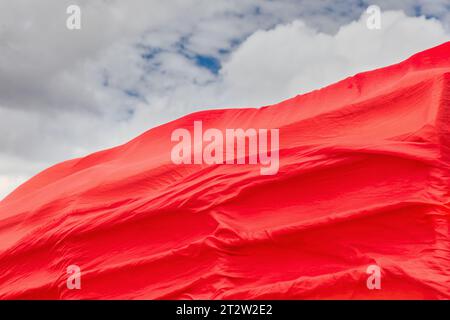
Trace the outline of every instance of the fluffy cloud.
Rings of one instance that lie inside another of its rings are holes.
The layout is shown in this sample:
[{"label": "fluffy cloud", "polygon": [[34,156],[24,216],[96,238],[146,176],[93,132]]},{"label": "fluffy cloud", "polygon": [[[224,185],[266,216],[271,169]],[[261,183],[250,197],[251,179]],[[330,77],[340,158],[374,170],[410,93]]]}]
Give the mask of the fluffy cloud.
[{"label": "fluffy cloud", "polygon": [[439,20],[422,17],[409,17],[400,11],[390,11],[382,14],[382,28],[378,30],[367,30],[365,14],[358,20],[341,27],[337,33],[333,35],[318,32],[308,27],[301,21],[279,26],[272,30],[255,32],[232,55],[230,61],[223,65],[222,74],[229,90],[240,102],[249,105],[257,105],[271,103],[324,86],[360,72],[377,68],[402,61],[414,53],[450,40]]},{"label": "fluffy cloud", "polygon": [[[368,30],[361,14],[370,3],[361,0],[331,1],[292,0],[276,1],[244,0],[237,1],[179,0],[164,1],[120,0],[88,1],[44,0],[32,5],[26,0],[0,1],[0,198],[33,174],[56,162],[122,143],[153,126],[196,110],[217,107],[258,106],[272,103],[328,84],[357,72],[397,62],[416,52],[448,40],[449,7],[446,1],[407,0],[394,2],[373,0],[384,9],[400,9],[405,11],[383,12],[381,30]],[[77,2],[82,9],[82,30],[70,31],[65,28],[66,6]]]}]

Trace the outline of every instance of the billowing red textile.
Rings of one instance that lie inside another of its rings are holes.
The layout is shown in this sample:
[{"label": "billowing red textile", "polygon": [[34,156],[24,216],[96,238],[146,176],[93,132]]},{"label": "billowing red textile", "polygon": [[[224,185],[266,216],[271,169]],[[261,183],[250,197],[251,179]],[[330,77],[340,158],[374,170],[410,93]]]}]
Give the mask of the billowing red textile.
[{"label": "billowing red textile", "polygon": [[[333,85],[263,108],[212,110],[192,114],[153,129],[122,146],[56,165],[28,181],[0,203],[0,299],[110,299],[114,298],[135,299],[323,299],[346,298],[354,299],[403,298],[450,299],[449,185],[450,180],[450,42],[438,47],[422,52],[399,64],[354,76]],[[276,175],[261,175],[257,165],[202,164],[176,165],[171,160],[171,133],[178,128],[192,129],[194,121],[203,121],[203,128],[280,128],[280,168]],[[68,289],[66,267],[77,264],[81,270],[81,289]],[[382,288],[369,290],[366,269],[371,265],[380,266]]]}]

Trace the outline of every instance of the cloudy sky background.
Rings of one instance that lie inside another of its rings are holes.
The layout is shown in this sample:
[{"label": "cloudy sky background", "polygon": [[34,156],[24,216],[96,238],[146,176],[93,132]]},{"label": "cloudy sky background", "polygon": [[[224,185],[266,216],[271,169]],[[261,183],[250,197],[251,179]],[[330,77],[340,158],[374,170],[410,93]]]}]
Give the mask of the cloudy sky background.
[{"label": "cloudy sky background", "polygon": [[[55,163],[123,143],[150,128],[196,110],[223,107],[263,106],[324,86],[356,73],[398,62],[417,52],[450,40],[450,0],[444,0],[332,0],[181,0],[70,0],[0,0],[0,198],[5,196],[26,179]],[[72,31],[66,28],[66,8],[71,4],[80,5],[82,12],[82,30]],[[382,10],[381,30],[368,30],[364,10],[371,4],[379,5]]]}]

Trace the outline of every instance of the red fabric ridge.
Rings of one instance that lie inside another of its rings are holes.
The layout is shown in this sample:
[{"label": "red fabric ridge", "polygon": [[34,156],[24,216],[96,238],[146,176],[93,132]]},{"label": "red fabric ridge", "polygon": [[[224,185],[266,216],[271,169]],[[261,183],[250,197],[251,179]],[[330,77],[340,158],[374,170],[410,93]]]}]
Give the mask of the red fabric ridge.
[{"label": "red fabric ridge", "polygon": [[[450,299],[449,187],[450,178],[450,42],[417,54],[398,64],[353,76],[330,86],[270,106],[259,108],[212,110],[192,114],[150,130],[124,145],[53,166],[26,182],[0,203],[0,299],[347,299]],[[203,121],[203,128],[280,128],[280,166],[277,175],[260,175],[258,165],[176,165],[171,162],[171,132],[178,128],[192,129],[193,121]],[[73,264],[81,266],[81,290],[68,290],[66,267]],[[381,290],[368,290],[366,268],[372,264],[381,266]]]}]

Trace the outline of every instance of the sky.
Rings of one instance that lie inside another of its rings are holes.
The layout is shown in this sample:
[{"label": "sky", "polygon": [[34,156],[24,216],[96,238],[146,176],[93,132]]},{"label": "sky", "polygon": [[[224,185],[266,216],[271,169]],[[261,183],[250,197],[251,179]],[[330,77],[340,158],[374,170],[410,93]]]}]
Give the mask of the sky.
[{"label": "sky", "polygon": [[[258,107],[272,104],[302,93],[317,89],[357,73],[399,62],[420,51],[450,40],[450,0],[276,0],[39,0],[0,0],[0,199],[41,170],[60,162],[124,143],[151,128],[195,111],[215,108]],[[67,7],[74,4],[81,8],[81,30],[70,30],[66,27]],[[369,29],[366,24],[368,15],[365,11],[372,4],[381,8],[381,29]]]}]

